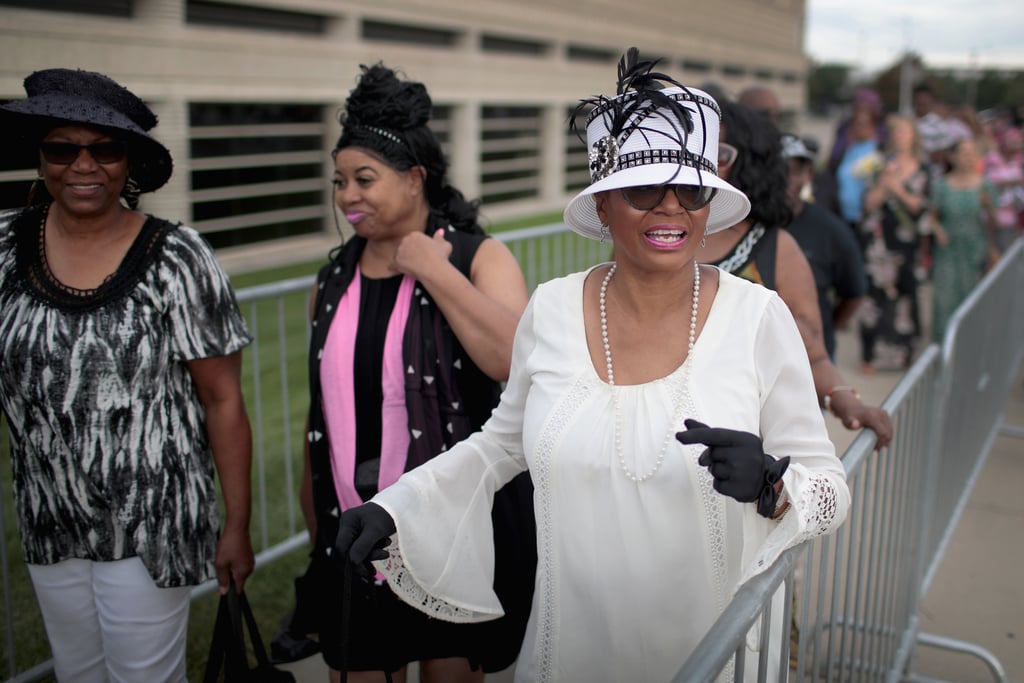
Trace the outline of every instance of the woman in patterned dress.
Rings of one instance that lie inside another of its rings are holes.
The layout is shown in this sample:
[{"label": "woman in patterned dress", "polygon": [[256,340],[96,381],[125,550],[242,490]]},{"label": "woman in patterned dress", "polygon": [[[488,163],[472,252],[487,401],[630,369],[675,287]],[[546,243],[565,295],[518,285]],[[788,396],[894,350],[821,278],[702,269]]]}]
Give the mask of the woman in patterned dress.
[{"label": "woman in patterned dress", "polygon": [[[170,152],[148,134],[157,119],[140,99],[101,73],[51,68],[25,78],[26,99],[0,106],[0,119],[15,136],[14,152],[39,169],[27,207],[0,215],[0,399],[10,427],[14,490],[22,544],[51,645],[57,678],[62,681],[185,681],[186,628],[192,587],[215,576],[224,592],[232,579],[240,589],[254,565],[249,536],[251,438],[240,385],[241,349],[251,341],[228,282],[206,242],[194,230],[136,211],[139,194],[159,189],[172,174]],[[220,479],[227,517],[220,528],[214,466]]]},{"label": "woman in patterned dress", "polygon": [[919,222],[927,207],[929,173],[921,162],[922,154],[915,122],[905,117],[891,117],[889,123],[888,153],[884,168],[864,196],[865,215],[860,234],[869,282],[869,296],[859,309],[862,362],[862,373],[871,374],[876,368],[901,370],[908,368],[913,356],[914,346],[920,335],[916,266],[921,243]]},{"label": "woman in patterned dress", "polygon": [[495,586],[507,606],[508,617],[490,624],[464,626],[433,619],[397,600],[386,584],[367,575],[352,582],[351,596],[341,594],[343,564],[331,559],[340,512],[357,505],[394,482],[401,474],[433,459],[446,459],[445,451],[480,428],[496,405],[501,382],[508,377],[513,332],[527,301],[526,285],[516,259],[502,242],[487,237],[477,222],[477,207],[446,181],[447,164],[438,141],[427,125],[432,103],[423,84],[400,79],[394,71],[379,64],[364,68],[341,117],[342,133],[333,151],[335,202],[356,233],[320,271],[313,294],[310,357],[311,401],[307,467],[301,494],[313,544],[311,571],[319,614],[319,642],[334,681],[345,668],[350,681],[382,680],[382,671],[395,672],[395,680],[404,680],[408,663],[419,661],[424,682],[482,681],[484,672],[508,668],[518,652],[533,584],[534,557],[529,478],[524,475],[502,490],[492,511],[500,567]]},{"label": "woman in patterned dress", "polygon": [[961,140],[948,152],[949,171],[933,184],[929,211],[934,239],[932,250],[933,313],[932,318],[932,338],[941,343],[948,322],[953,313],[980,281],[983,271],[998,260],[999,254],[995,241],[993,212],[998,200],[995,186],[983,177],[980,168],[980,156],[976,142],[972,137]]}]

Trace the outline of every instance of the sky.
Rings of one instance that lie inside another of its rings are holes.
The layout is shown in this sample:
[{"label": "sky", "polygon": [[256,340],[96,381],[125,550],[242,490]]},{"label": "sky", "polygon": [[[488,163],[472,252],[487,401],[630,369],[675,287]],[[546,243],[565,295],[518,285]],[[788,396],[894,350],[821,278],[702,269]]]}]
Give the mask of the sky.
[{"label": "sky", "polygon": [[807,33],[804,44],[809,55],[818,63],[841,62],[869,72],[891,66],[906,49],[921,54],[928,67],[1007,67],[1024,69],[1024,0],[857,0],[807,0]]}]

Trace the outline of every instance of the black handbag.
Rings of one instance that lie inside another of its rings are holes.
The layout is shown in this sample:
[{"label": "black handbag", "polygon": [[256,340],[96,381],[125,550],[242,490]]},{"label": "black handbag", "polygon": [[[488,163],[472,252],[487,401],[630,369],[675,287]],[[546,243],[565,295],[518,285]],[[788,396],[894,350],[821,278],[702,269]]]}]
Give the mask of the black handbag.
[{"label": "black handbag", "polygon": [[[222,671],[224,683],[296,683],[292,673],[277,668],[270,663],[250,606],[244,592],[237,592],[233,580],[227,593],[221,596],[203,682],[216,683]],[[250,668],[245,636],[247,629],[257,666]]]}]

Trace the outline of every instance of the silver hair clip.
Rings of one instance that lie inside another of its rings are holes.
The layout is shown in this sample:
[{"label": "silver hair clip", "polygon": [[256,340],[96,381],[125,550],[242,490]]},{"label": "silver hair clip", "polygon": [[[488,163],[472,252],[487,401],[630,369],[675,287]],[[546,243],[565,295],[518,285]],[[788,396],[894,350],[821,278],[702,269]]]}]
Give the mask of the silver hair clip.
[{"label": "silver hair clip", "polygon": [[365,126],[366,129],[390,140],[399,145],[406,147],[406,145],[403,140],[393,133],[385,129],[372,126]]}]

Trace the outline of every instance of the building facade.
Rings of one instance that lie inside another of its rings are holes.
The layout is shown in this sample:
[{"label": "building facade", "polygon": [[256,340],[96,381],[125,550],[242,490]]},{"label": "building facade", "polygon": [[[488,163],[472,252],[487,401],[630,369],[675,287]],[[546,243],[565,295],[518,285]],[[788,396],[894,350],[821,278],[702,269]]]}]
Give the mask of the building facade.
[{"label": "building facade", "polygon": [[[588,180],[585,147],[568,133],[567,120],[578,99],[613,89],[616,61],[627,46],[638,45],[643,56],[663,58],[658,68],[693,86],[713,82],[731,96],[755,81],[773,87],[788,110],[803,109],[805,0],[634,0],[628,3],[599,0],[101,0],[0,0],[0,100],[23,98],[22,79],[33,70],[60,66],[102,71],[130,88],[150,104],[161,120],[154,133],[172,151],[176,170],[168,186],[144,199],[143,210],[194,225],[223,253],[276,250],[334,239],[338,218],[332,210],[330,150],[340,130],[336,115],[359,74],[359,65],[380,61],[427,85],[435,104],[435,127],[452,162],[451,181],[468,196],[481,198],[485,221],[556,211]],[[0,203],[18,206],[35,172],[0,165]]]}]

